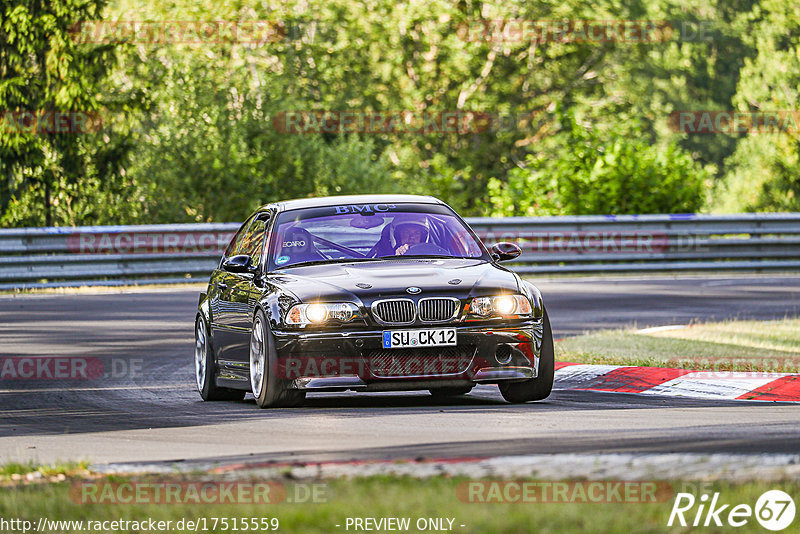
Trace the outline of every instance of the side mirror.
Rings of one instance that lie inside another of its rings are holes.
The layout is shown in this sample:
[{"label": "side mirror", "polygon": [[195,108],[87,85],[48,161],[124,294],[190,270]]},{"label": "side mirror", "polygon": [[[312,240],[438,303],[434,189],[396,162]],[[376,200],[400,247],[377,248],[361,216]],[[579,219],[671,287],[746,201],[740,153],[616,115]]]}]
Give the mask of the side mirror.
[{"label": "side mirror", "polygon": [[513,243],[507,242],[501,242],[492,246],[490,250],[491,254],[498,261],[505,261],[517,258],[522,252],[519,246]]},{"label": "side mirror", "polygon": [[222,267],[225,271],[233,273],[238,273],[251,274],[255,272],[255,266],[252,265],[252,258],[248,255],[236,255],[224,260]]}]

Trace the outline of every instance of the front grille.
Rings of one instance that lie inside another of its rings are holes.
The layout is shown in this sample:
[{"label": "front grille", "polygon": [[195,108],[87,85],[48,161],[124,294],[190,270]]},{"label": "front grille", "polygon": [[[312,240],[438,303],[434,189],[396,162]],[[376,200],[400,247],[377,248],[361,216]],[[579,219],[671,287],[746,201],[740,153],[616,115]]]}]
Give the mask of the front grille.
[{"label": "front grille", "polygon": [[372,306],[373,314],[378,321],[385,324],[410,324],[414,322],[415,318],[415,307],[413,301],[406,299],[392,299],[377,302]]},{"label": "front grille", "polygon": [[459,300],[454,298],[427,298],[419,301],[419,317],[421,321],[428,322],[441,322],[453,319],[457,312],[460,304]]},{"label": "front grille", "polygon": [[461,374],[469,370],[475,351],[475,346],[457,346],[451,347],[404,349],[392,349],[372,350],[367,353],[368,364],[373,376],[385,378],[402,377],[420,377],[441,376]]}]

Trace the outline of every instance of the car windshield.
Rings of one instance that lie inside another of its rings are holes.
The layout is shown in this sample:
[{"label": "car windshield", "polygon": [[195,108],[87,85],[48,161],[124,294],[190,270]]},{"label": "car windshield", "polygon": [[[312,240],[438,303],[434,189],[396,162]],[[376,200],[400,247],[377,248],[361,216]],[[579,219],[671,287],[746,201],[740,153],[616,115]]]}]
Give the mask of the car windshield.
[{"label": "car windshield", "polygon": [[392,204],[361,204],[300,209],[283,212],[277,217],[270,245],[270,269],[283,268],[300,264],[351,261],[373,261],[378,258],[415,257],[482,258],[487,254],[474,235],[448,207],[439,204]]}]

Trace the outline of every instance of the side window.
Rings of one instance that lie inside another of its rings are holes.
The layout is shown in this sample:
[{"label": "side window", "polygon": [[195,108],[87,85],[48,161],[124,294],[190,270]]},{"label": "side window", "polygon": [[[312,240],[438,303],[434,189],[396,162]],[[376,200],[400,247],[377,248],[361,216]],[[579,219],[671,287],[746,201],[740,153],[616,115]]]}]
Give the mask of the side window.
[{"label": "side window", "polygon": [[224,257],[227,258],[233,256],[240,247],[242,240],[243,239],[247,229],[251,222],[251,219],[248,219],[239,229],[236,233],[231,240],[224,253]]},{"label": "side window", "polygon": [[261,259],[266,229],[268,221],[262,220],[254,220],[241,241],[240,247],[237,251],[237,254],[245,254],[251,257],[253,265],[258,265]]}]

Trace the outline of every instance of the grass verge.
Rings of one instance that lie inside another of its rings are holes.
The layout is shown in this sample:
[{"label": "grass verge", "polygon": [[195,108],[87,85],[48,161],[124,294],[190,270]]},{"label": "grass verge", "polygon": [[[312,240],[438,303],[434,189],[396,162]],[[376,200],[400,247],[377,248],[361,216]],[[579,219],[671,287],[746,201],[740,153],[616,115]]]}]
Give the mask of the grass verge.
[{"label": "grass verge", "polygon": [[556,359],[560,361],[599,364],[669,367],[715,371],[746,371],[796,373],[800,371],[800,318],[787,318],[775,321],[729,321],[713,323],[693,324],[685,328],[645,333],[634,330],[607,330],[564,339],[556,343]]},{"label": "grass verge", "polygon": [[25,481],[29,482],[45,480],[56,481],[66,480],[67,477],[71,477],[88,474],[88,462],[83,462],[69,462],[50,465],[40,465],[33,462],[22,463],[12,462],[0,465],[0,487],[11,485],[18,481]]},{"label": "grass verge", "polygon": [[[504,488],[499,481],[482,481],[481,489],[471,495],[467,488],[472,481],[462,478],[436,477],[424,479],[380,476],[306,483],[288,480],[271,482],[284,487],[287,500],[299,495],[309,495],[308,484],[318,486],[316,502],[257,504],[154,504],[138,502],[107,504],[81,503],[79,479],[47,484],[18,485],[0,492],[0,517],[31,521],[35,525],[41,516],[49,520],[72,521],[103,521],[123,520],[132,521],[173,521],[167,532],[195,531],[189,528],[176,528],[179,520],[204,521],[208,532],[244,531],[243,520],[249,523],[255,518],[278,519],[279,531],[311,533],[355,531],[346,527],[348,518],[409,518],[411,526],[406,532],[419,532],[416,523],[420,518],[452,518],[452,531],[466,533],[579,532],[647,532],[686,531],[676,526],[670,530],[667,525],[676,494],[684,490],[697,496],[719,492],[719,503],[744,504],[754,507],[759,496],[767,490],[779,488],[791,495],[800,495],[800,481],[729,483],[666,483],[667,491],[660,491],[654,495],[656,502],[642,502],[640,497],[616,499],[610,494],[575,490],[576,485],[588,489],[590,483],[578,481],[555,502],[519,502],[522,493],[507,493],[514,502],[496,502],[509,498],[503,496],[505,491],[491,493],[491,484]],[[97,532],[150,532],[146,527],[125,525],[112,529],[108,525]],[[88,483],[112,482],[120,489],[131,478],[107,477],[101,480],[93,479]],[[736,532],[763,532],[755,517]],[[539,487],[527,496],[540,500],[546,492]],[[58,532],[77,532],[76,525],[62,525]],[[556,482],[538,481],[550,487],[550,495],[555,495]],[[686,516],[690,523],[697,511],[697,505]],[[709,532],[728,531],[724,528],[703,528]],[[220,518],[227,518],[229,528],[222,528]],[[138,479],[136,483],[149,482],[154,483],[154,479]],[[473,502],[482,498],[493,502]],[[535,482],[529,479],[515,482]]]}]

